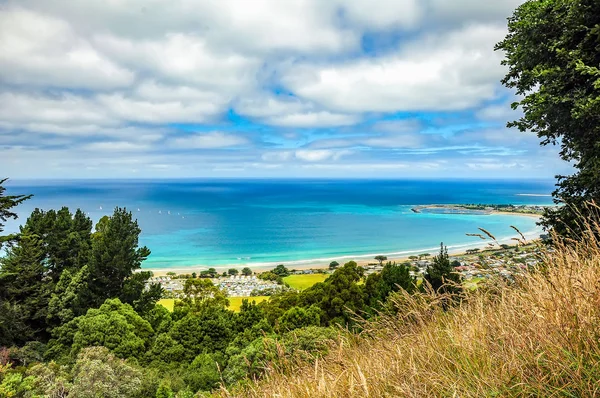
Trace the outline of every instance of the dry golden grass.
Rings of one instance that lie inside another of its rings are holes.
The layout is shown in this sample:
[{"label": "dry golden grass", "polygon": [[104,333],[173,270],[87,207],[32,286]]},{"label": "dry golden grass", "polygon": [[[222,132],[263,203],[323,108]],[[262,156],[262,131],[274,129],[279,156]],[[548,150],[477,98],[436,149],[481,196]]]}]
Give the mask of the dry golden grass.
[{"label": "dry golden grass", "polygon": [[383,316],[377,321],[365,323],[365,331],[359,336],[347,334],[334,345],[327,356],[312,364],[306,364],[295,369],[270,368],[263,380],[230,390],[223,389],[216,394],[225,397],[510,397],[600,397],[600,242],[593,236],[600,231],[597,224],[588,226],[589,234],[577,241],[555,243],[555,251],[543,253],[543,265],[539,271],[522,277],[514,285],[500,285],[466,292],[463,303],[446,312],[440,304],[446,299],[431,293],[413,296],[400,295],[393,300],[399,314]]}]

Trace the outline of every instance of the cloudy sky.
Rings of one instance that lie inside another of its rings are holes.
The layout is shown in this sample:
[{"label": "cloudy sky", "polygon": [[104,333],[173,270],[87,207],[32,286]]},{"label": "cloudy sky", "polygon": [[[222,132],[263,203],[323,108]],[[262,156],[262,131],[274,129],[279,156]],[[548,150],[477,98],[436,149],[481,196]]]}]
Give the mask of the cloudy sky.
[{"label": "cloudy sky", "polygon": [[504,128],[507,121],[519,115],[508,106],[515,97],[498,83],[505,72],[493,47],[506,34],[506,20],[520,0],[82,0],[0,0],[0,171],[13,178],[283,177],[463,177],[467,178],[536,177],[549,178],[568,171],[553,147],[540,148],[536,136]]}]

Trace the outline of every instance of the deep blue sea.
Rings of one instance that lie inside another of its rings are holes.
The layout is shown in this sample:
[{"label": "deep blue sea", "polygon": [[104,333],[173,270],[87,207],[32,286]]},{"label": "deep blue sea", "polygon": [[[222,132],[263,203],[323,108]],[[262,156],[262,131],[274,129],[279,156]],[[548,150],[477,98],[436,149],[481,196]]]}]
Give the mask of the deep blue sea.
[{"label": "deep blue sea", "polygon": [[[541,232],[534,218],[510,215],[415,214],[410,209],[412,205],[473,203],[500,204],[551,204],[550,193],[553,189],[553,181],[498,181],[332,180],[207,180],[134,181],[130,180],[102,181],[10,181],[6,186],[9,194],[32,193],[35,197],[18,207],[21,223],[35,207],[46,209],[68,206],[72,209],[81,208],[96,221],[119,205],[133,211],[142,229],[141,243],[149,247],[153,253],[143,265],[147,269],[178,268],[199,265],[222,267],[233,265],[263,266],[280,263],[297,266],[334,260],[365,259],[381,254],[401,256],[438,250],[441,241],[454,250],[480,244],[480,239],[466,236],[482,226],[503,240],[515,236],[510,224],[533,236]],[[15,231],[18,223],[7,224],[7,231]]]}]

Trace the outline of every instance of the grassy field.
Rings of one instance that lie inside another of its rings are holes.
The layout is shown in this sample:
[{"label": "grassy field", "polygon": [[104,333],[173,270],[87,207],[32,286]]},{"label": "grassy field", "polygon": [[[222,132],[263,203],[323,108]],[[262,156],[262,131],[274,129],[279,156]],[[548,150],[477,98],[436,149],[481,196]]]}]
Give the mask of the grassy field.
[{"label": "grassy field", "polygon": [[293,289],[303,290],[308,288],[319,282],[323,282],[329,275],[323,274],[307,274],[305,275],[291,275],[287,277],[283,278],[285,282],[289,284]]},{"label": "grassy field", "polygon": [[249,302],[256,301],[257,304],[261,302],[269,299],[269,297],[267,296],[257,296],[253,297],[230,297],[228,298],[230,303],[229,305],[229,309],[230,309],[237,312],[240,308],[244,299],[248,299]]},{"label": "grassy field", "polygon": [[158,303],[166,308],[170,311],[172,312],[174,307],[174,299],[162,299],[158,301]]},{"label": "grassy field", "polygon": [[[247,299],[251,302],[255,300],[257,304],[268,299],[268,296],[258,296],[254,297],[228,297],[230,303],[229,308],[230,309],[237,312],[240,308],[243,300]],[[175,299],[162,299],[158,303],[166,308],[170,311],[174,311],[173,310]]]}]

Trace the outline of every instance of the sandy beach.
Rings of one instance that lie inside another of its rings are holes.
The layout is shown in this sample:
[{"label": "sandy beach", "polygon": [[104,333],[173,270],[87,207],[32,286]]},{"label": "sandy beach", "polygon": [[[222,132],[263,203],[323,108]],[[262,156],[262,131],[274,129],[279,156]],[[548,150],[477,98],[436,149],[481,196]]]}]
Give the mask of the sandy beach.
[{"label": "sandy beach", "polygon": [[[366,265],[378,262],[372,258],[376,255],[355,255],[349,254],[337,257],[338,258],[324,259],[304,260],[300,261],[271,263],[267,264],[239,264],[234,263],[217,266],[209,266],[201,264],[175,268],[149,269],[141,268],[145,271],[152,271],[155,276],[164,276],[169,272],[174,272],[178,274],[190,274],[194,272],[198,274],[202,271],[213,268],[220,272],[226,271],[231,268],[235,268],[240,270],[245,267],[249,267],[253,272],[263,272],[274,268],[277,264],[281,263],[285,264],[288,268],[300,270],[307,269],[328,269],[330,262],[335,260],[342,264],[350,261],[354,261],[359,265]],[[458,256],[466,254],[466,250],[478,248],[483,249],[489,247],[488,243],[492,242],[490,239],[484,240],[477,237],[472,237],[473,243],[466,244],[448,248],[449,255]],[[425,249],[419,252],[415,250],[411,251],[403,251],[402,253],[410,252],[410,254],[390,253],[392,254],[380,253],[387,256],[389,261],[401,262],[409,260],[409,256],[425,253],[433,255],[437,254],[439,250],[439,246],[429,250]],[[539,219],[541,216],[536,214],[495,211],[491,214],[506,215],[515,215]],[[528,242],[539,239],[540,231],[536,229],[537,230],[522,232]],[[499,239],[498,244],[514,244],[516,241],[509,239]]]}]

